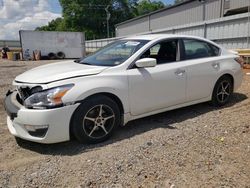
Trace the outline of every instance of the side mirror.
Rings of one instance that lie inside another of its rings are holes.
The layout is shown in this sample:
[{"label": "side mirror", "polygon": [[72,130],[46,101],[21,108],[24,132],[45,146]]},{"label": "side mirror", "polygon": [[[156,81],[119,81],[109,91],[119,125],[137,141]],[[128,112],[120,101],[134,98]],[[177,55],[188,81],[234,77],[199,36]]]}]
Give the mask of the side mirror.
[{"label": "side mirror", "polygon": [[142,58],[144,59],[140,59],[135,62],[135,65],[139,68],[153,67],[156,66],[157,62],[155,58]]}]

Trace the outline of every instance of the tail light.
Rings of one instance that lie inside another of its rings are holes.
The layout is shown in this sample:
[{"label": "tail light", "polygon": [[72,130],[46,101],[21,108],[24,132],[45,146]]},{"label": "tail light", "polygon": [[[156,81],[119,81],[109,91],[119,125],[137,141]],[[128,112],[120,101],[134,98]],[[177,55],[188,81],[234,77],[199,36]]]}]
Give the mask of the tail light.
[{"label": "tail light", "polygon": [[241,64],[239,65],[243,68],[244,63],[244,59],[242,57],[238,57],[234,59],[238,64]]}]

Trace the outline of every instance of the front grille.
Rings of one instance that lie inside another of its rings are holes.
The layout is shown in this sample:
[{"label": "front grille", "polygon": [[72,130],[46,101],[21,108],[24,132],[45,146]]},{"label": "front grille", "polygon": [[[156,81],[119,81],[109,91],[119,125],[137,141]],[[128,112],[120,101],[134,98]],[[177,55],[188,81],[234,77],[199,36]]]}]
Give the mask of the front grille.
[{"label": "front grille", "polygon": [[22,98],[21,98],[19,93],[17,93],[16,98],[19,103],[23,105],[24,102]]},{"label": "front grille", "polygon": [[19,97],[22,103],[24,102],[24,100],[28,98],[31,94],[30,89],[31,91],[31,89],[27,87],[25,88],[21,88],[21,87],[17,89],[18,91]]},{"label": "front grille", "polygon": [[17,90],[18,92],[17,99],[22,105],[23,103],[28,97],[37,92],[42,91],[42,87],[40,86],[36,86],[32,88],[26,87],[18,87]]},{"label": "front grille", "polygon": [[28,88],[18,88],[18,92],[22,100],[23,100],[27,99],[30,95],[30,89]]}]

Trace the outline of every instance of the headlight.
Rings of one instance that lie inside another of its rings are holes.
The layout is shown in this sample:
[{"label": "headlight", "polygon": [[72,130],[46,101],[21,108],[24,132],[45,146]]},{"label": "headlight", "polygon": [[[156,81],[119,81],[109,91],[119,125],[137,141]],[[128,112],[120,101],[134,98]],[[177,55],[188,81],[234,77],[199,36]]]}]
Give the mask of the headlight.
[{"label": "headlight", "polygon": [[68,84],[70,85],[65,85],[57,87],[39,92],[33,94],[27,98],[24,102],[24,106],[28,108],[51,108],[58,107],[63,105],[62,98],[74,85],[72,84]]}]

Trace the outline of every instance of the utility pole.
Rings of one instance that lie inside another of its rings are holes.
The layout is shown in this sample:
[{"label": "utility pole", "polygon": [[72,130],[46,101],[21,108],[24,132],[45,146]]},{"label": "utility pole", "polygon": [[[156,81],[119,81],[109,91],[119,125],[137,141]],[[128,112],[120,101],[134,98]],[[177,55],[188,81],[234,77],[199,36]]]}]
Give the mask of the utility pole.
[{"label": "utility pole", "polygon": [[205,3],[206,5],[206,0],[198,0],[199,2],[203,4],[203,9],[202,13],[203,11],[202,16],[202,20],[205,21],[206,17],[206,8]]},{"label": "utility pole", "polygon": [[111,15],[108,9],[110,6],[109,4],[105,9],[106,13],[107,29],[107,37],[108,39],[110,34],[109,33],[109,22]]},{"label": "utility pole", "polygon": [[249,24],[250,20],[250,0],[248,2],[248,21],[247,28],[248,26],[247,33],[247,47],[249,50],[249,42],[250,28],[249,30],[250,22]]},{"label": "utility pole", "polygon": [[[250,27],[249,29],[250,23],[250,0],[248,0],[248,16],[247,31],[247,49],[249,49],[249,39],[250,35],[249,37],[250,33]],[[249,56],[247,56],[247,62],[245,63],[249,64]]]},{"label": "utility pole", "polygon": [[206,0],[198,0],[202,5],[203,10],[202,11],[202,20],[204,23],[204,29],[203,27],[204,32],[204,36],[202,37],[206,38],[207,36],[207,26],[205,21],[206,19]]}]

